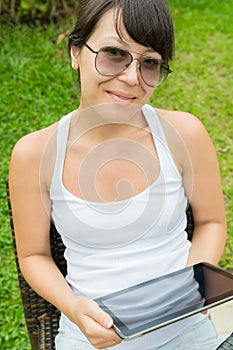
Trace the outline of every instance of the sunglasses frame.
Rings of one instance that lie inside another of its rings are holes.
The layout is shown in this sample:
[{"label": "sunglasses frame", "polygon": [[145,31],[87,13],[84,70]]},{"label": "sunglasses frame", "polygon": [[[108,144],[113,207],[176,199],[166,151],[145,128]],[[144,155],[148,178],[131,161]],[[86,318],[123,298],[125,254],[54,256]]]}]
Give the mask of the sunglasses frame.
[{"label": "sunglasses frame", "polygon": [[[156,58],[156,59],[161,65],[161,67],[165,73],[162,76],[161,82],[158,83],[154,85],[149,84],[144,80],[143,75],[141,71],[141,62],[145,59],[141,58],[141,59],[133,57],[132,53],[137,54],[136,52],[130,51],[113,46],[106,46],[97,51],[93,50],[87,43],[84,43],[84,46],[89,49],[92,53],[96,54],[95,63],[95,67],[98,73],[102,75],[103,76],[111,76],[113,77],[118,75],[125,71],[131,64],[136,59],[139,63],[139,67],[140,75],[145,84],[150,87],[157,87],[163,84],[167,78],[168,74],[172,73],[171,68],[170,70],[169,65],[162,60]],[[110,47],[119,49],[128,54],[131,58],[131,62],[125,66],[125,68],[119,72],[115,74],[105,74],[101,73],[97,67],[97,57],[100,51],[101,52],[104,48],[108,48],[107,47],[111,48]],[[151,57],[144,55],[140,55],[146,57],[144,58],[149,58]]]}]

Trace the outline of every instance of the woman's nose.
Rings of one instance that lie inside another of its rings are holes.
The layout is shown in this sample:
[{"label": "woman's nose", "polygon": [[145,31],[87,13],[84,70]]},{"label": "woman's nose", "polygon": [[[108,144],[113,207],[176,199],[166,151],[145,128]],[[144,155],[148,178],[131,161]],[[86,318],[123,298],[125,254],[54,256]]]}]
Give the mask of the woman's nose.
[{"label": "woman's nose", "polygon": [[136,59],[131,62],[131,63],[123,72],[119,74],[118,78],[123,81],[130,85],[135,85],[139,84],[140,79],[139,64],[138,60]]}]

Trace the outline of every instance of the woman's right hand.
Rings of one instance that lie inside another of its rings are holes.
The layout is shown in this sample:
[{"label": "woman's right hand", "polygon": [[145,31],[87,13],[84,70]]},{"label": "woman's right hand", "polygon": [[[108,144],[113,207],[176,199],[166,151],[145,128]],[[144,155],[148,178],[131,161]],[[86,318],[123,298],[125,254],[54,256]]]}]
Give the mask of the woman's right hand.
[{"label": "woman's right hand", "polygon": [[55,159],[52,154],[56,154],[56,140],[54,136],[58,126],[54,125],[41,131],[36,132],[28,135],[19,140],[12,153],[9,180],[11,200],[16,238],[18,257],[21,270],[25,278],[32,288],[45,299],[54,305],[78,326],[93,346],[98,349],[109,348],[121,342],[120,338],[116,334],[112,328],[112,320],[94,301],[86,299],[77,299],[64,277],[61,273],[52,259],[50,247],[50,219],[52,205],[49,192],[53,171]]},{"label": "woman's right hand", "polygon": [[120,343],[121,339],[117,335],[112,328],[113,322],[112,318],[105,312],[101,309],[95,301],[88,299],[77,299],[76,304],[73,310],[72,320],[80,329],[84,334],[91,344],[97,349],[104,349],[112,347]]}]

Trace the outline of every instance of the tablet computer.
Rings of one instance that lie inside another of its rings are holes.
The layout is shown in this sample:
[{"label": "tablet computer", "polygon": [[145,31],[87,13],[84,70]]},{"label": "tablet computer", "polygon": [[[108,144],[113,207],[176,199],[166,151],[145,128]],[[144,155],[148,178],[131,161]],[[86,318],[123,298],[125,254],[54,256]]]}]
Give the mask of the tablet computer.
[{"label": "tablet computer", "polygon": [[119,337],[125,340],[133,339],[142,335],[173,323],[228,301],[233,300],[233,275],[229,272],[207,263],[200,263],[139,284],[117,292],[95,299],[99,306],[111,316],[114,322],[113,327]]}]

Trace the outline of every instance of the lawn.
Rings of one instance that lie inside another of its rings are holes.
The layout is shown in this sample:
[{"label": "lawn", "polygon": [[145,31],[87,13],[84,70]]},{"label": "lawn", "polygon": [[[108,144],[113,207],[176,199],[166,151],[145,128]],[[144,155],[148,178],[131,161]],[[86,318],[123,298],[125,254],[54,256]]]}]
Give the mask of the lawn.
[{"label": "lawn", "polygon": [[[70,26],[74,19],[55,25],[51,25],[47,28],[7,25],[1,24],[0,51],[1,59],[0,72],[1,76],[0,95],[0,147],[1,151],[0,214],[0,249],[1,253],[0,262],[0,350],[26,350],[30,349],[27,338],[18,287],[7,208],[5,189],[5,180],[7,176],[11,151],[14,144],[21,136],[34,130],[42,128],[58,120],[61,116],[74,109],[78,104],[78,92],[76,84],[76,76],[70,67],[66,46],[66,40],[57,40]],[[233,248],[233,223],[232,219],[233,205],[233,144],[232,140],[233,132],[233,106],[232,102],[233,90],[232,78],[233,74],[232,60],[233,0],[168,0],[175,23],[176,39],[176,56],[171,65],[173,72],[166,83],[154,93],[151,103],[161,108],[185,110],[194,114],[202,120],[211,136],[217,152],[222,176],[222,181],[227,213],[228,227],[228,241],[220,265],[225,268],[233,268],[232,256]]]}]

